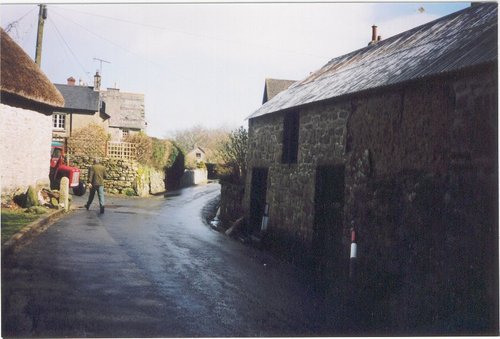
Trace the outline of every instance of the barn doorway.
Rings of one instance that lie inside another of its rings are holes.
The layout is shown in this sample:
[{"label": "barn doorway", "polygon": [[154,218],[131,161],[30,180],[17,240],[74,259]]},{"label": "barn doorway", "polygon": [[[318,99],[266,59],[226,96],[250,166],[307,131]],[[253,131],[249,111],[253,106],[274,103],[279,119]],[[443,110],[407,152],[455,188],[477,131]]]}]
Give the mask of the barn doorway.
[{"label": "barn doorway", "polygon": [[322,166],[318,167],[316,172],[315,195],[315,208],[313,240],[313,254],[317,276],[321,281],[333,277],[341,279],[346,275],[346,266],[347,259],[342,257],[342,242],[343,220],[344,195],[345,181],[345,169],[344,165],[337,165],[333,166]]},{"label": "barn doorway", "polygon": [[268,172],[268,168],[253,168],[252,171],[251,192],[250,195],[250,228],[251,233],[256,233],[260,231],[261,224],[264,213],[266,203],[267,185]]}]

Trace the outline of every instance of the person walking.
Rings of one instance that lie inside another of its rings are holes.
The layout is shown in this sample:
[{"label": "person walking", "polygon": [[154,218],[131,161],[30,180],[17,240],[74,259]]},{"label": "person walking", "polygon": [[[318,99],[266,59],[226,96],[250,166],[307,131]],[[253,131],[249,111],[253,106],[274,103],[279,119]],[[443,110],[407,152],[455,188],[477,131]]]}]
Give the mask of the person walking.
[{"label": "person walking", "polygon": [[107,179],[106,169],[100,162],[100,158],[95,158],[93,166],[89,169],[88,182],[88,187],[90,187],[90,191],[87,203],[84,207],[88,210],[94,198],[96,190],[97,191],[100,208],[100,214],[104,213],[104,179]]}]

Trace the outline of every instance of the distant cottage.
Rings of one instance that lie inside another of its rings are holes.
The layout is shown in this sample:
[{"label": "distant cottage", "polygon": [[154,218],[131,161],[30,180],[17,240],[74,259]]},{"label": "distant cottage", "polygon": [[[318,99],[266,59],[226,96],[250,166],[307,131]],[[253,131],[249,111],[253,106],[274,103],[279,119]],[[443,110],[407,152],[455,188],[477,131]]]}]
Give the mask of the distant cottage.
[{"label": "distant cottage", "polygon": [[202,147],[195,146],[195,148],[186,154],[185,158],[187,163],[194,165],[201,163],[203,163],[207,161],[207,155],[204,149],[200,148]]},{"label": "distant cottage", "polygon": [[52,113],[64,106],[64,100],[61,94],[29,56],[9,36],[4,30],[0,29],[1,72],[0,81],[0,141],[0,183],[2,195],[18,189],[25,189],[30,185],[49,185],[49,175],[52,125]]},{"label": "distant cottage", "polygon": [[[327,279],[338,294],[341,305],[337,305],[354,327],[376,335],[399,334],[498,334],[498,154],[497,3],[479,4],[384,40],[377,39],[367,47],[333,59],[318,71],[297,82],[265,103],[249,117],[249,173],[246,184],[244,204],[252,232],[259,235],[264,214],[268,215],[267,232],[263,240],[274,249],[315,266],[319,279]],[[350,266],[352,236],[358,245],[355,264]]]}]

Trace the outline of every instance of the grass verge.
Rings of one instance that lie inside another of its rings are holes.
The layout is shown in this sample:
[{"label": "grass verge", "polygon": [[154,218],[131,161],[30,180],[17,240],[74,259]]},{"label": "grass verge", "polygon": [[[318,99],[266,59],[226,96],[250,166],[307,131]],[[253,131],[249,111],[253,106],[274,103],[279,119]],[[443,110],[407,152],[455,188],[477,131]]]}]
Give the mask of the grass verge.
[{"label": "grass verge", "polygon": [[43,215],[32,213],[27,213],[25,209],[14,210],[6,209],[1,209],[1,242],[2,244],[9,240],[13,235],[19,231],[25,226],[37,219]]}]

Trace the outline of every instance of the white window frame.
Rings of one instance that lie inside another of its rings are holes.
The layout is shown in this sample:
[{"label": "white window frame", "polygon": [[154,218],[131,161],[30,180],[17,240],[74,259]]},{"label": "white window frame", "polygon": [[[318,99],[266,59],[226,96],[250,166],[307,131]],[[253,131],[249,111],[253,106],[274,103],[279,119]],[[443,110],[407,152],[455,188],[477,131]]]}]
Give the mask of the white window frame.
[{"label": "white window frame", "polygon": [[52,125],[54,130],[59,130],[64,131],[66,128],[66,114],[64,113],[54,113],[52,116]]}]

